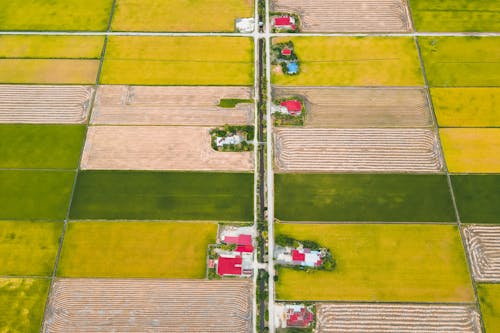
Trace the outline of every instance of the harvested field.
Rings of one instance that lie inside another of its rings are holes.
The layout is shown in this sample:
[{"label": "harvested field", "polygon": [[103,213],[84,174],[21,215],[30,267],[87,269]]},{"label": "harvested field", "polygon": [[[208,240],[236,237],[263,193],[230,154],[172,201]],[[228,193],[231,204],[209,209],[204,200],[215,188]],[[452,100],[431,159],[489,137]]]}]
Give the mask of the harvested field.
[{"label": "harvested field", "polygon": [[249,280],[202,281],[190,280],[132,280],[108,279],[104,280],[94,279],[57,279],[54,284],[47,310],[47,315],[42,332],[159,332],[250,332],[252,327],[251,313],[252,295],[252,286]]},{"label": "harvested field", "polygon": [[277,128],[274,135],[276,153],[275,157],[277,168],[281,172],[310,171],[320,172],[365,171],[397,171],[438,172],[442,169],[441,155],[437,143],[437,138],[433,131],[428,129],[311,129]]},{"label": "harvested field", "polygon": [[250,171],[253,167],[253,152],[217,152],[211,148],[211,139],[209,133],[210,127],[164,126],[94,126],[89,128],[81,164],[82,169],[117,170],[209,170],[232,171]]},{"label": "harvested field", "polygon": [[237,125],[253,124],[253,103],[242,103],[233,108],[223,108],[217,106],[221,98],[234,99],[253,99],[250,87],[193,87],[179,86],[175,87],[125,86],[104,85],[98,88],[91,123],[96,124],[117,124],[150,125],[220,125],[228,124]]},{"label": "harvested field", "polygon": [[317,324],[316,328],[318,333],[339,332],[452,332],[481,332],[481,326],[479,314],[474,310],[473,306],[459,305],[430,305],[408,304],[359,304],[347,303],[325,304],[319,303],[317,307]]},{"label": "harvested field", "polygon": [[500,281],[500,226],[484,226],[470,225],[464,228],[464,232],[468,249],[471,260],[474,277],[477,281],[486,282],[493,282]]},{"label": "harvested field", "polygon": [[306,32],[406,32],[411,31],[412,27],[406,0],[351,0],[349,1],[341,0],[273,0],[272,11],[278,12],[294,13],[300,15],[301,27],[301,31]]},{"label": "harvested field", "polygon": [[61,85],[57,86],[33,85],[0,85],[0,123],[83,123],[87,118],[88,113],[90,109],[90,99],[93,92],[93,88],[89,86],[75,86]]},{"label": "harvested field", "polygon": [[433,124],[425,89],[417,88],[402,89],[394,88],[349,88],[345,89],[333,87],[282,87],[273,88],[273,96],[276,98],[300,95],[305,100],[307,110],[305,126],[312,127],[429,127]]}]

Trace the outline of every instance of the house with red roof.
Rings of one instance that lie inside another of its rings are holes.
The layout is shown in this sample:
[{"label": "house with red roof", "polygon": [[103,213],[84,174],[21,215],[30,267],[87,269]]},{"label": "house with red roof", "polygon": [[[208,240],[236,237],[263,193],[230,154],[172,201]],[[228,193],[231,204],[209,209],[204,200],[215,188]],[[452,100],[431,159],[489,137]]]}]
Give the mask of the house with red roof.
[{"label": "house with red roof", "polygon": [[316,250],[312,250],[308,248],[298,247],[299,248],[284,247],[277,245],[275,248],[275,255],[276,263],[279,264],[295,266],[300,266],[314,268],[320,267],[323,263],[323,259],[324,255],[321,251]]},{"label": "house with red roof", "polygon": [[294,31],[297,29],[296,22],[295,18],[293,16],[286,15],[282,16],[274,17],[273,21],[273,25],[275,29],[282,30],[290,30]]},{"label": "house with red roof", "polygon": [[253,253],[254,249],[253,244],[252,229],[247,227],[243,227],[225,226],[219,231],[218,242],[223,244],[234,245],[234,249],[230,251],[219,249],[215,250],[218,254],[217,267],[216,273],[221,276],[242,276],[244,277],[253,275]]},{"label": "house with red roof", "polygon": [[289,114],[293,116],[296,116],[301,114],[302,110],[302,105],[301,101],[297,100],[287,100],[280,103],[280,106],[284,107]]},{"label": "house with red roof", "polygon": [[307,306],[303,304],[296,304],[276,303],[275,308],[276,328],[307,328],[311,326],[314,322],[315,318],[314,313],[314,305]]}]

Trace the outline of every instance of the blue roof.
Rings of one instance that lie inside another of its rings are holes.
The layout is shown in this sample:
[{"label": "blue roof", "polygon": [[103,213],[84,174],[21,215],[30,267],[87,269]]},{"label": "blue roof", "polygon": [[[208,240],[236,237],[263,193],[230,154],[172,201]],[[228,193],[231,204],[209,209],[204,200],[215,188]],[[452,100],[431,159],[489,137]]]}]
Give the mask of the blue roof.
[{"label": "blue roof", "polygon": [[298,73],[299,67],[298,63],[296,62],[289,62],[287,66],[287,70],[289,74],[294,74]]}]

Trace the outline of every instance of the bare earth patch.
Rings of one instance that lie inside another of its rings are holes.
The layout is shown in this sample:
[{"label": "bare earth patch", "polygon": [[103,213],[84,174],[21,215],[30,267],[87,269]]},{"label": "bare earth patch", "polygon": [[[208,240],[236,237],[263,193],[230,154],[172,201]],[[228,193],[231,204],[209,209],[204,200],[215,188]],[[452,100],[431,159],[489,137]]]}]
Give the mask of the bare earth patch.
[{"label": "bare earth patch", "polygon": [[253,167],[253,152],[218,152],[212,149],[209,131],[211,127],[185,126],[93,126],[89,127],[81,164],[81,169],[120,170],[189,170],[238,171],[250,171]]},{"label": "bare earth patch", "polygon": [[349,88],[327,87],[275,87],[272,94],[276,98],[300,95],[304,99],[307,111],[305,125],[307,127],[428,127],[432,126],[433,122],[425,90],[418,88]]},{"label": "bare earth patch", "polygon": [[481,332],[479,315],[472,306],[462,305],[435,305],[403,304],[371,304],[367,303],[363,304],[348,303],[324,304],[319,303],[317,307],[317,324],[316,328],[318,333],[341,332],[437,332]]},{"label": "bare earth patch", "polygon": [[437,142],[436,134],[432,130],[426,129],[411,129],[407,128],[397,129],[346,129],[276,128],[274,137],[276,153],[275,159],[278,170],[285,172],[299,172],[303,171],[320,172],[362,172],[366,171],[395,172],[439,172],[442,167],[441,154]]},{"label": "bare earth patch", "polygon": [[94,90],[91,86],[51,85],[0,85],[0,123],[69,123],[82,123],[86,121],[90,106],[90,99]]},{"label": "bare earth patch", "polygon": [[348,1],[342,0],[272,0],[272,12],[279,12],[294,13],[300,15],[301,25],[301,31],[306,32],[407,32],[412,30],[408,7],[406,0],[352,0]]},{"label": "bare earth patch", "polygon": [[56,279],[47,308],[47,315],[43,327],[43,332],[176,332],[250,332],[252,325],[252,287],[250,282],[246,280],[204,281],[202,280],[108,279]]},{"label": "bare earth patch", "polygon": [[483,226],[471,225],[464,228],[464,232],[469,255],[471,260],[474,278],[478,281],[485,282],[500,282],[500,226]]},{"label": "bare earth patch", "polygon": [[218,106],[220,99],[253,99],[251,87],[219,87],[199,86],[195,87],[175,86],[162,87],[144,86],[104,85],[98,88],[91,123],[96,124],[121,124],[144,125],[222,125],[226,124],[239,125],[253,124],[253,103],[240,103],[234,108],[223,108]]}]

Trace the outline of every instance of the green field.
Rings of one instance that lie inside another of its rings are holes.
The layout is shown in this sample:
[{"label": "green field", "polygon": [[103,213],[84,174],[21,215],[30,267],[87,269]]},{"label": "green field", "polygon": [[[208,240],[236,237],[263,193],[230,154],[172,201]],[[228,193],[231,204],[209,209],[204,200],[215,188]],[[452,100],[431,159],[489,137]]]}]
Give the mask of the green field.
[{"label": "green field", "polygon": [[85,132],[85,126],[79,125],[10,125],[0,124],[0,168],[39,168],[48,169],[52,168],[69,169],[71,168],[76,169],[78,165]]},{"label": "green field", "polygon": [[217,232],[217,224],[213,223],[138,222],[71,222],[68,226],[57,274],[64,277],[118,277],[155,278],[205,278],[207,249],[208,244],[214,244]]},{"label": "green field", "polygon": [[398,86],[414,86],[423,85],[423,78],[415,42],[412,38],[402,37],[299,37],[287,38],[273,38],[273,43],[284,42],[291,40],[294,44],[294,50],[300,62],[300,71],[299,75],[289,76],[273,70],[272,83],[276,84],[300,86],[383,86],[387,85]]},{"label": "green field", "polygon": [[113,0],[52,0],[48,1],[32,0],[11,0],[9,1],[2,1],[0,13],[0,30],[35,30],[42,31],[47,30],[78,31],[103,31],[107,29],[108,22],[110,18],[110,14]]},{"label": "green field", "polygon": [[440,127],[500,127],[500,88],[431,88],[430,91],[435,112]]},{"label": "green field", "polygon": [[253,85],[253,42],[251,38],[235,37],[110,37],[104,62],[101,83],[106,84],[176,85]]},{"label": "green field", "polygon": [[85,171],[79,173],[78,180],[71,210],[71,219],[119,219],[156,220],[206,220],[249,221],[253,220],[253,173],[214,173],[192,172],[159,172],[137,171]]},{"label": "green field", "polygon": [[484,86],[488,87],[500,85],[500,37],[419,37],[419,42],[428,80],[430,86],[440,87],[457,86],[461,87],[474,86],[480,87]]},{"label": "green field", "polygon": [[475,32],[488,31],[493,32],[500,31],[500,2],[492,0],[442,0],[438,1],[432,0],[410,0],[411,8],[414,25],[417,31],[458,31]]},{"label": "green field", "polygon": [[36,171],[0,170],[0,220],[63,220],[66,216],[75,174],[73,171]]},{"label": "green field", "polygon": [[5,276],[21,275],[46,276],[50,276],[52,273],[62,230],[62,222],[48,222],[0,221],[0,260],[2,263],[0,266],[0,275]]},{"label": "green field", "polygon": [[253,17],[254,4],[252,0],[203,0],[199,1],[185,0],[171,0],[167,1],[147,0],[117,0],[112,25],[112,30],[119,31],[166,31],[189,32],[231,32],[235,30],[235,18]]},{"label": "green field", "polygon": [[338,224],[334,225],[294,224],[276,224],[276,234],[285,234],[297,239],[312,240],[330,249],[337,263],[333,272],[321,271],[304,272],[287,268],[279,269],[279,279],[276,286],[277,298],[285,300],[379,301],[418,302],[472,302],[474,298],[472,286],[469,276],[464,252],[457,227],[445,225],[430,225]]},{"label": "green field", "polygon": [[42,321],[44,308],[49,289],[50,281],[49,279],[0,278],[0,332],[39,332]]},{"label": "green field", "polygon": [[71,58],[100,59],[104,41],[104,37],[100,36],[57,36],[29,35],[4,35],[0,37],[0,58]]},{"label": "green field", "polygon": [[452,175],[451,178],[458,208],[462,222],[473,223],[500,223],[500,175]]},{"label": "green field", "polygon": [[401,222],[433,222],[456,221],[446,177],[442,175],[379,174],[276,174],[275,179],[276,215],[278,219],[289,221],[373,221]]},{"label": "green field", "polygon": [[483,321],[485,326],[486,333],[491,333],[498,332],[500,325],[500,284],[478,284],[477,289],[479,298]]}]

